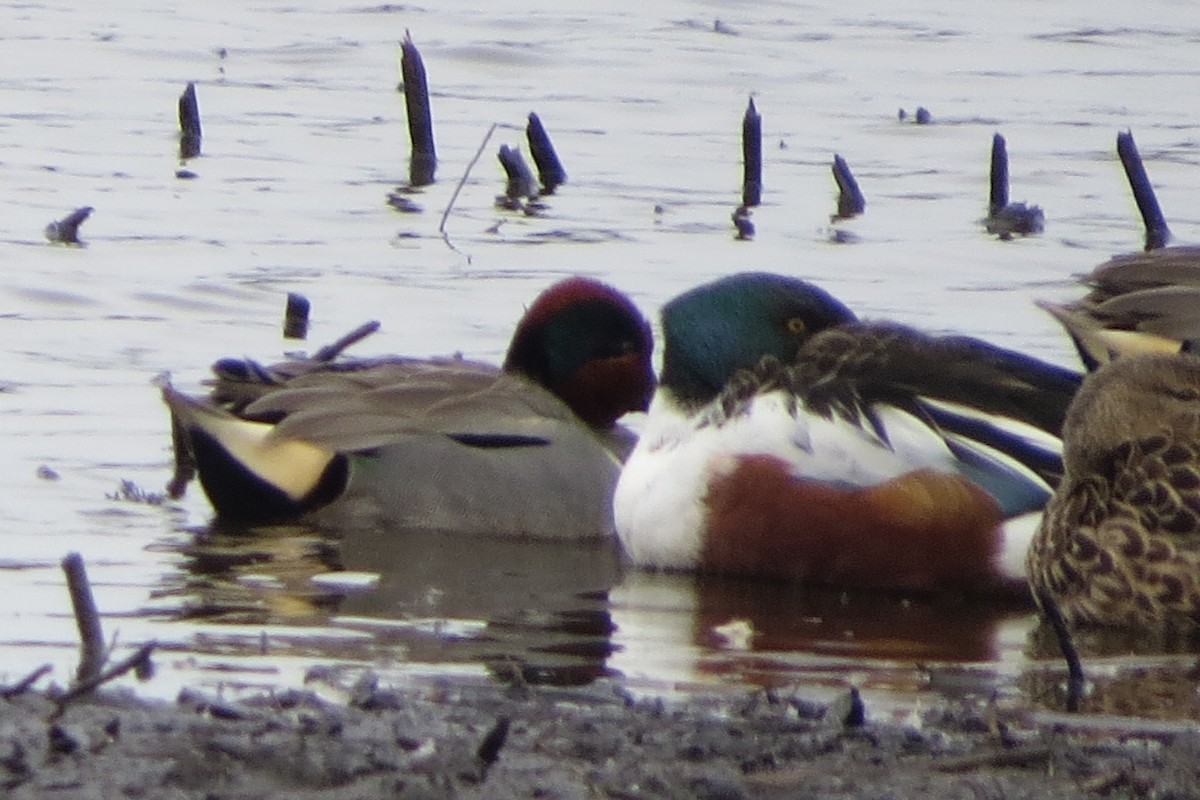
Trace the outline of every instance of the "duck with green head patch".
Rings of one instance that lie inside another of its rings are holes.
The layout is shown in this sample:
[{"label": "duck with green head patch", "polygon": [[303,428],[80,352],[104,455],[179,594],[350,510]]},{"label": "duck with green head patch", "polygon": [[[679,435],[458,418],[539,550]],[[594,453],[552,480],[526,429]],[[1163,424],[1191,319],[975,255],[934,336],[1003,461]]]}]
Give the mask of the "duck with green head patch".
[{"label": "duck with green head patch", "polygon": [[1080,380],[1076,373],[967,337],[931,336],[897,324],[863,322],[828,293],[805,281],[766,273],[744,273],[714,281],[675,298],[662,309],[664,351],[661,380],[635,450],[626,463],[614,497],[617,531],[632,562],[647,568],[782,578],[817,584],[920,591],[1024,589],[1024,550],[1060,468],[1057,438],[1065,409]]},{"label": "duck with green head patch", "polygon": [[596,538],[612,535],[611,494],[633,436],[616,422],[625,412],[644,410],[654,387],[651,329],[630,300],[609,285],[575,277],[551,286],[534,302],[518,324],[502,368],[462,359],[349,359],[330,362],[301,359],[266,368],[240,361],[218,362],[215,386],[208,398],[191,398],[166,385],[163,391],[175,424],[177,446],[193,457],[201,484],[220,519],[256,523],[305,518],[334,525],[370,525],[550,539]]}]

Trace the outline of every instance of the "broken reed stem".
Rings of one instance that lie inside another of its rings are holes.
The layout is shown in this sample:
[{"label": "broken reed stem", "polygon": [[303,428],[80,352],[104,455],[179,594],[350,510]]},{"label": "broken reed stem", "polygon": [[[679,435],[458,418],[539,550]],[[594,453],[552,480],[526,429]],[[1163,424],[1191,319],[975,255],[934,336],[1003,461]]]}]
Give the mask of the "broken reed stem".
[{"label": "broken reed stem", "polygon": [[493,123],[488,130],[478,148],[457,184],[444,210],[439,223],[438,230],[448,247],[455,252],[461,255],[461,251],[456,248],[450,240],[449,236],[445,229],[446,223],[458,196],[469,177],[471,171],[480,158],[499,123]]},{"label": "broken reed stem", "polygon": [[753,99],[751,97],[743,119],[742,132],[742,140],[744,167],[743,192],[742,205],[747,208],[759,205],[761,201],[762,183],[762,150],[761,115],[757,112]]},{"label": "broken reed stem", "polygon": [[1171,234],[1161,210],[1153,187],[1149,180],[1131,131],[1126,131],[1117,135],[1117,150],[1144,225],[1145,233],[1145,251],[1163,248],[1170,240]]},{"label": "broken reed stem", "polygon": [[523,197],[532,199],[538,196],[537,183],[530,168],[517,148],[510,148],[506,145],[501,145],[497,156],[506,174],[506,181],[505,196],[514,201]]},{"label": "broken reed stem", "polygon": [[14,685],[0,689],[0,698],[9,699],[16,697],[25,692],[38,680],[44,675],[51,671],[52,668],[50,664],[44,664]]},{"label": "broken reed stem", "polygon": [[839,155],[835,153],[832,168],[833,175],[839,190],[836,219],[849,219],[862,213],[865,209],[865,198],[845,159]]},{"label": "broken reed stem", "polygon": [[488,770],[497,760],[507,738],[511,723],[510,719],[506,716],[501,716],[486,735],[476,750],[476,758],[480,767],[481,776],[485,777]]},{"label": "broken reed stem", "polygon": [[411,147],[410,168],[410,186],[417,187],[433,183],[437,162],[435,148],[426,72],[420,53],[413,42],[410,34],[407,30],[401,46],[401,70]]},{"label": "broken reed stem", "polygon": [[379,321],[373,320],[363,324],[331,343],[320,348],[313,356],[314,361],[325,362],[332,361],[346,349],[356,343],[379,330],[382,325]]},{"label": "broken reed stem", "polygon": [[1009,204],[1009,183],[1008,162],[1005,139],[1001,134],[995,133],[993,139],[990,164],[990,179],[989,216],[994,216]]},{"label": "broken reed stem", "polygon": [[80,226],[87,220],[94,210],[92,206],[84,206],[76,209],[65,217],[47,225],[44,231],[46,237],[49,241],[67,244],[81,244],[78,233]]},{"label": "broken reed stem", "polygon": [[286,301],[283,330],[283,338],[303,340],[307,337],[310,309],[310,302],[305,296],[297,292],[288,292]]},{"label": "broken reed stem", "polygon": [[179,151],[181,159],[187,159],[200,155],[202,132],[194,82],[189,82],[178,100],[178,115],[181,134]]},{"label": "broken reed stem", "polygon": [[567,176],[548,135],[540,119],[536,113],[531,112],[528,116],[526,135],[531,155],[537,168],[543,194],[552,194],[558,186],[566,182]]},{"label": "broken reed stem", "polygon": [[63,559],[62,565],[66,578],[81,641],[81,653],[80,662],[77,672],[77,681],[82,684],[96,677],[100,672],[106,656],[101,625],[82,557],[76,552],[71,552]]}]

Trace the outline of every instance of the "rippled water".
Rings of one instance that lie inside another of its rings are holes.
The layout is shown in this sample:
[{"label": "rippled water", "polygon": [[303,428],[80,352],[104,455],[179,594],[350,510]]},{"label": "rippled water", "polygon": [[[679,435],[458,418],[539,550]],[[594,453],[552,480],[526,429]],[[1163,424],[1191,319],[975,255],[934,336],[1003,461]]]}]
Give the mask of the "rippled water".
[{"label": "rippled water", "polygon": [[[1,425],[0,476],[0,683],[49,661],[64,681],[75,663],[75,633],[58,561],[72,549],[84,554],[107,630],[124,647],[155,637],[167,651],[146,691],[168,697],[186,681],[212,687],[295,685],[312,664],[375,668],[395,681],[446,673],[582,683],[604,675],[656,690],[703,685],[855,685],[907,704],[935,692],[987,685],[1018,692],[1043,671],[1027,642],[1035,621],[1028,611],[807,592],[790,587],[623,572],[611,552],[394,535],[334,543],[302,528],[240,533],[208,529],[209,509],[195,487],[180,503],[149,504],[135,491],[158,493],[171,472],[167,418],[150,379],[167,370],[181,387],[195,388],[217,356],[275,357],[294,346],[279,337],[284,294],[297,290],[312,299],[314,347],[371,318],[384,326],[356,352],[450,353],[497,360],[526,301],[563,274],[590,273],[626,289],[649,314],[684,288],[737,269],[773,269],[817,280],[861,313],[978,335],[1065,364],[1073,360],[1062,335],[1031,300],[1073,296],[1072,275],[1141,244],[1141,232],[1113,151],[1116,131],[1132,127],[1178,241],[1200,241],[1193,187],[1200,181],[1196,120],[1200,27],[1186,2],[941,4],[846,3],[584,3],[467,5],[256,4],[241,11],[207,3],[174,10],[143,0],[96,3],[0,3],[0,258]],[[395,59],[406,28],[423,53],[433,95],[440,180],[412,197],[420,213],[398,214],[384,200],[407,177],[407,138]],[[503,186],[495,148],[521,143],[527,113],[540,114],[571,177],[537,217],[500,210],[492,202]],[[1014,197],[1046,208],[1045,235],[1002,243],[982,232],[991,134],[1007,136]],[[740,198],[740,118],[751,95],[764,117],[765,189],[754,241],[735,241],[729,216]],[[204,127],[203,155],[185,165],[197,177],[177,178],[176,97],[194,79]],[[832,154],[846,157],[868,197],[865,216],[833,225]],[[47,244],[41,229],[79,205],[95,206],[80,248]],[[439,233],[451,195],[493,122],[497,127]],[[899,121],[897,109],[929,108],[934,125]]]}]

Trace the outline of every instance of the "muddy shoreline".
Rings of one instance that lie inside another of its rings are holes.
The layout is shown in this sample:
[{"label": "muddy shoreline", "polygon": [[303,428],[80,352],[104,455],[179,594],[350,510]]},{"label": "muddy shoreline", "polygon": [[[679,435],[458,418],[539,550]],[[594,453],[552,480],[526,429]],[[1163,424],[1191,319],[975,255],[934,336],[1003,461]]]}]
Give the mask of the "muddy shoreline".
[{"label": "muddy shoreline", "polygon": [[69,703],[59,715],[50,692],[24,692],[0,701],[0,794],[14,798],[356,798],[538,797],[543,798],[833,798],[1200,797],[1200,736],[1194,726],[1085,715],[1040,714],[980,697],[940,701],[909,725],[875,719],[852,692],[828,704],[805,699],[803,688],[668,697],[631,697],[617,682],[563,689],[446,680],[402,689],[380,688],[367,680],[352,688],[341,703],[323,699],[314,691],[287,691],[230,704],[186,690],[175,703],[143,702],[126,690],[110,688]]}]

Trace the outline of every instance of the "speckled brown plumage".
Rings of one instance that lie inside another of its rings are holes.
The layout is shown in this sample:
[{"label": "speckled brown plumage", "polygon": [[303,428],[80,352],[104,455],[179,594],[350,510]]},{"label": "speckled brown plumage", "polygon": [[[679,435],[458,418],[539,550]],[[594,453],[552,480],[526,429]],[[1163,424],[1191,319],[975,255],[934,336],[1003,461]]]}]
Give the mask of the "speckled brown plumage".
[{"label": "speckled brown plumage", "polygon": [[1049,504],[1027,559],[1032,587],[1055,597],[1068,624],[1153,629],[1187,629],[1200,627],[1200,358],[1186,354],[1123,357],[1088,376],[1070,410],[1064,429],[1064,480]]}]

